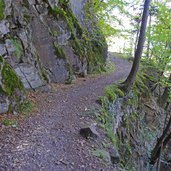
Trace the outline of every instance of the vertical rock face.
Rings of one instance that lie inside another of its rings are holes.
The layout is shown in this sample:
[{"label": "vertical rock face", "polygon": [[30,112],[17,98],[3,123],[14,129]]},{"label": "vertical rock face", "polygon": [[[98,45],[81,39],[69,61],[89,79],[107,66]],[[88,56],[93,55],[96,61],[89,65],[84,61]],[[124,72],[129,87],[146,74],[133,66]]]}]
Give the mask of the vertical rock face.
[{"label": "vertical rock face", "polygon": [[[100,32],[97,26],[93,12],[87,8],[92,5],[90,1],[86,0],[18,0],[4,0],[0,7],[2,12],[0,20],[0,37],[1,41],[0,46],[0,54],[5,61],[12,67],[21,80],[25,88],[36,88],[44,85],[50,82],[63,83],[74,75],[86,75],[88,71],[103,67],[107,53],[106,51],[107,47],[104,37]],[[6,96],[0,104],[3,109],[1,113],[5,111],[6,107],[4,104],[10,104],[10,100]],[[87,12],[91,17],[91,21],[86,15]]]},{"label": "vertical rock face", "polygon": [[70,1],[71,5],[71,8],[73,12],[77,18],[79,22],[81,25],[85,25],[85,20],[86,18],[84,8],[86,3],[87,5],[88,1],[89,0],[72,0]]}]

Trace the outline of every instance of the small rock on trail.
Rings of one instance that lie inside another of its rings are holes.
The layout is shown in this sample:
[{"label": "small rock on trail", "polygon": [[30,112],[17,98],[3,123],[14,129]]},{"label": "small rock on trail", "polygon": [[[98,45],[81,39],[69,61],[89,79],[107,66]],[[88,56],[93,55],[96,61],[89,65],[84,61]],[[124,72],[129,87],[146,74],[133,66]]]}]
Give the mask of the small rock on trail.
[{"label": "small rock on trail", "polygon": [[79,130],[81,136],[87,139],[90,138],[95,138],[99,137],[99,133],[97,131],[95,126],[93,124],[92,126],[84,128],[81,128],[80,131]]}]

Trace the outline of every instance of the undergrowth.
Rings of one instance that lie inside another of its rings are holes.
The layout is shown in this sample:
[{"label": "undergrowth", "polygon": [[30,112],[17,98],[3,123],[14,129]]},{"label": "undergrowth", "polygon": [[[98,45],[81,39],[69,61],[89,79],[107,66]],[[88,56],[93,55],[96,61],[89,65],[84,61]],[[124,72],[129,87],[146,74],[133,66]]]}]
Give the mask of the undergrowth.
[{"label": "undergrowth", "polygon": [[34,103],[29,100],[26,100],[20,104],[18,108],[18,112],[22,114],[26,115],[32,112],[35,108],[36,107],[35,104],[32,104]]},{"label": "undergrowth", "polygon": [[[104,96],[101,96],[100,99],[102,110],[101,114],[98,117],[98,121],[101,126],[106,132],[106,134],[110,139],[115,148],[117,148],[121,156],[120,165],[122,168],[128,171],[137,171],[139,168],[140,162],[144,162],[142,167],[147,168],[151,167],[148,162],[148,158],[150,154],[150,150],[152,149],[152,143],[156,140],[157,132],[157,127],[153,126],[147,124],[145,119],[146,113],[144,107],[144,101],[149,101],[149,99],[153,99],[148,83],[151,76],[150,74],[146,73],[147,70],[142,67],[137,75],[136,81],[131,91],[127,94],[125,94],[120,90],[119,85],[114,84],[106,87],[104,91]],[[114,131],[115,123],[116,125],[117,117],[123,112],[122,120],[118,126],[117,130]],[[111,110],[118,110],[117,106],[119,102],[121,104],[121,108],[115,113],[118,115],[114,116]]]}]

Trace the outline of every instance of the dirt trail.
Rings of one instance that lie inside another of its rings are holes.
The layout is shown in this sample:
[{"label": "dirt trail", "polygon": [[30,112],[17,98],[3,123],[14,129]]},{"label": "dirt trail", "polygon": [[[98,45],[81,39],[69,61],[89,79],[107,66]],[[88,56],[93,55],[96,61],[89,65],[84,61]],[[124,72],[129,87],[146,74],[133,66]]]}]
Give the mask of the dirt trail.
[{"label": "dirt trail", "polygon": [[99,76],[95,78],[88,78],[83,81],[81,81],[77,84],[60,89],[53,93],[36,94],[36,100],[38,104],[39,111],[31,115],[22,122],[21,122],[17,128],[3,128],[0,132],[0,171],[114,171],[115,169],[111,166],[105,165],[96,157],[91,154],[91,150],[96,147],[96,141],[84,140],[79,134],[79,129],[93,121],[87,117],[85,117],[81,114],[86,110],[93,107],[99,107],[97,103],[96,104],[97,97],[103,94],[103,88],[107,85],[117,81],[126,77],[129,72],[131,64],[125,60],[117,58],[113,58],[113,60],[116,64],[116,70],[114,74]]}]

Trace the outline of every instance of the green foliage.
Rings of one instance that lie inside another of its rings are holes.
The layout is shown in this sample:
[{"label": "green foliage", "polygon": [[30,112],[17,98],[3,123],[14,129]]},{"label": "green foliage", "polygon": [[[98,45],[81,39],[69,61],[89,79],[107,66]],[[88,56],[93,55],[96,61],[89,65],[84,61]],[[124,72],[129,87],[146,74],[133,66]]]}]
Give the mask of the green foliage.
[{"label": "green foliage", "polygon": [[[98,21],[98,28],[99,26],[105,36],[106,37],[113,36],[119,33],[119,29],[116,28],[118,27],[114,27],[119,23],[121,23],[121,19],[120,21],[117,16],[113,11],[114,9],[118,9],[120,11],[124,12],[124,10],[125,2],[122,0],[108,0],[104,1],[98,0],[93,0],[91,4],[91,2],[86,4],[84,8],[85,14],[86,12],[87,19],[87,23],[91,23],[89,21],[96,17],[97,17]],[[91,12],[90,14],[90,10],[91,8]],[[111,24],[112,21],[113,24]],[[111,25],[115,25],[113,26]]]},{"label": "green foliage", "polygon": [[21,59],[23,52],[23,48],[21,42],[22,41],[17,40],[19,39],[13,38],[11,40],[15,48],[15,54],[19,61]]},{"label": "green foliage", "polygon": [[108,161],[110,158],[110,156],[108,152],[104,150],[98,149],[94,150],[92,152],[93,155],[102,159],[105,161]]},{"label": "green foliage", "polygon": [[43,79],[48,83],[50,83],[49,73],[48,72],[45,68],[41,68],[41,71]]},{"label": "green foliage", "polygon": [[4,11],[5,5],[4,0],[0,0],[0,19],[1,21],[4,17]]},{"label": "green foliage", "polygon": [[125,94],[121,91],[123,90],[121,90],[115,85],[110,85],[105,87],[105,92],[104,92],[106,97],[110,100],[108,101],[115,101],[117,97],[123,97],[124,95]]},{"label": "green foliage", "polygon": [[100,96],[99,99],[101,103],[103,109],[108,109],[109,105],[109,101],[108,97],[104,96]]},{"label": "green foliage", "polygon": [[117,97],[117,95],[116,95],[114,90],[113,87],[109,86],[105,88],[105,95],[109,100],[110,101],[115,101]]},{"label": "green foliage", "polygon": [[9,119],[4,119],[2,123],[3,125],[7,126],[11,126],[16,127],[17,126],[17,122],[15,120]]},{"label": "green foliage", "polygon": [[150,92],[148,87],[147,86],[147,76],[144,72],[140,71],[141,72],[137,72],[139,73],[137,74],[135,83],[133,87],[134,91],[138,94],[137,95],[141,96],[141,94],[145,94],[143,95],[147,94],[145,95],[150,95]]},{"label": "green foliage", "polygon": [[149,79],[153,79],[153,82],[157,85],[155,86],[159,85],[164,88],[168,86],[169,87],[171,86],[169,82],[169,79],[165,77],[166,76],[162,73],[168,73],[168,75],[170,74],[171,70],[170,71],[171,53],[171,43],[170,38],[171,18],[171,8],[168,1],[162,2],[158,1],[154,1],[153,6],[155,7],[156,11],[152,16],[155,20],[155,21],[149,29],[147,36],[150,46],[150,59],[154,61],[155,65],[153,65],[157,72],[158,71],[159,73],[157,77],[155,76],[158,74],[156,74]]},{"label": "green foliage", "polygon": [[171,9],[168,5],[168,2],[160,2],[154,1],[153,5],[156,9],[156,13],[153,15],[151,16],[153,17],[155,21],[149,29],[148,34],[147,32],[147,37],[150,44],[150,57],[156,62],[158,66],[161,70],[165,70],[166,67],[168,63],[170,63],[171,58],[170,57],[171,50],[170,47],[170,35],[171,19],[171,15],[170,11]]},{"label": "green foliage", "polygon": [[110,139],[113,144],[116,145],[117,139],[116,141],[116,136],[114,134],[113,129],[113,125],[112,125],[114,120],[113,116],[108,112],[109,108],[109,106],[110,102],[114,102],[118,97],[123,97],[124,95],[124,93],[117,87],[119,86],[112,84],[114,85],[110,85],[105,87],[105,91],[104,96],[99,97],[100,102],[101,100],[102,110],[101,115],[97,116],[99,117],[98,119],[102,124],[102,126],[105,130],[107,135]]},{"label": "green foliage", "polygon": [[18,108],[18,112],[19,112],[23,114],[28,114],[32,112],[34,110],[35,106],[31,101],[27,100],[26,100],[20,104]]},{"label": "green foliage", "polygon": [[117,138],[114,133],[113,130],[112,124],[106,125],[108,124],[105,124],[105,128],[107,136],[108,136],[113,144],[114,145],[116,146],[117,145],[117,141],[116,138]]},{"label": "green foliage", "polygon": [[60,47],[59,46],[57,43],[54,43],[55,53],[56,51],[57,58],[65,59],[65,57],[66,59],[65,54],[62,48]]},{"label": "green foliage", "polygon": [[[20,79],[16,74],[12,67],[6,62],[3,59],[4,64],[2,70],[2,80],[3,86],[2,88],[5,93],[7,93],[7,95],[12,96],[15,91],[15,89],[18,89],[23,91],[24,89],[24,87]],[[1,57],[0,57],[1,59],[3,58]]]},{"label": "green foliage", "polygon": [[[94,66],[94,70],[104,70],[104,61],[105,63],[104,56],[104,50],[106,47],[106,42],[98,28],[94,29],[93,33],[91,34],[84,28],[80,26],[79,22],[74,14],[70,8],[69,5],[68,1],[62,1],[64,0],[60,1],[59,2],[59,6],[52,9],[50,11],[57,19],[62,18],[67,22],[68,28],[71,32],[71,36],[70,41],[69,39],[70,44],[74,50],[75,54],[79,56],[81,60],[85,58],[86,58],[91,65],[93,68]],[[58,54],[61,54],[61,52],[58,47],[57,50],[56,48]]]},{"label": "green foliage", "polygon": [[[62,5],[59,6],[61,7],[56,7],[51,10],[51,13],[58,17],[64,18],[68,25],[69,30],[71,30],[72,37],[75,38],[77,33],[79,35],[81,36],[83,31],[83,30],[78,21],[76,17],[71,10],[67,4],[65,7]],[[76,28],[76,32],[75,34],[75,30]]]}]

